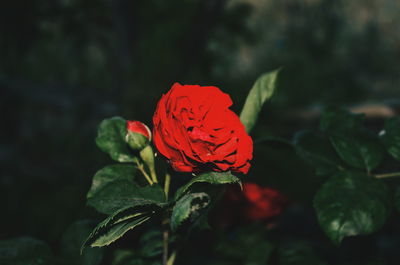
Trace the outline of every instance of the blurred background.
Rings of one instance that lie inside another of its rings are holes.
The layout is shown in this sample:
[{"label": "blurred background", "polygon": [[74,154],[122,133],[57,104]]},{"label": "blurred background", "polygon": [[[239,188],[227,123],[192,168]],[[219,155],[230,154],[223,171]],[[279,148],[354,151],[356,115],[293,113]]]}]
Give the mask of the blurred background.
[{"label": "blurred background", "polygon": [[[383,104],[395,112],[400,93],[400,2],[395,0],[194,0],[167,1],[97,0],[26,1],[16,0],[0,2],[0,112],[2,116],[0,147],[0,200],[2,205],[0,223],[0,240],[27,234],[56,246],[63,231],[75,220],[96,216],[93,210],[85,206],[85,196],[94,173],[111,160],[97,149],[94,142],[97,124],[105,118],[116,115],[143,121],[150,125],[153,112],[158,99],[176,82],[187,84],[216,85],[233,97],[235,111],[239,111],[252,84],[260,74],[281,67],[277,93],[263,111],[255,134],[260,137],[270,135],[290,138],[294,131],[315,125],[306,114],[328,104],[355,106],[367,104]],[[267,159],[272,155],[265,154],[257,159]]]}]

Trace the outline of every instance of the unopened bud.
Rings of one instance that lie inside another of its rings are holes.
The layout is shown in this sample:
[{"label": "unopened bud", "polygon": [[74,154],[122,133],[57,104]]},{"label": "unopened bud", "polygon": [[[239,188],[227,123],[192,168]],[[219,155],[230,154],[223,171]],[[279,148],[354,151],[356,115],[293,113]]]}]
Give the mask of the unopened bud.
[{"label": "unopened bud", "polygon": [[147,146],[151,139],[151,132],[149,128],[143,123],[139,121],[127,121],[127,128],[126,141],[131,148],[135,150],[141,150]]}]

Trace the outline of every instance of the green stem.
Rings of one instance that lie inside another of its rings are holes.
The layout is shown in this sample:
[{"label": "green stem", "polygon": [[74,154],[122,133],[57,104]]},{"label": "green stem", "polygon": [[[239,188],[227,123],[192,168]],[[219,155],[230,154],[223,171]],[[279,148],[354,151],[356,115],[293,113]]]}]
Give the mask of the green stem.
[{"label": "green stem", "polygon": [[142,164],[137,160],[139,159],[135,159],[136,167],[142,174],[146,179],[150,185],[153,185],[154,183],[151,179],[149,175],[147,173],[143,165],[144,164]]},{"label": "green stem", "polygon": [[[173,265],[175,259],[176,253],[177,252],[173,252],[173,254],[168,258],[169,237],[170,230],[169,227],[170,220],[168,216],[167,216],[163,219],[162,223],[163,231],[163,265]],[[164,192],[167,200],[168,200],[171,178],[170,174],[167,172],[165,175],[164,188]]]},{"label": "green stem", "polygon": [[395,173],[380,174],[374,175],[374,177],[379,179],[384,178],[396,177],[400,177],[400,172],[393,172]]},{"label": "green stem", "polygon": [[164,188],[165,195],[167,200],[168,200],[169,191],[171,179],[171,177],[169,173],[166,173],[165,177]]},{"label": "green stem", "polygon": [[154,183],[158,183],[158,181],[156,173],[154,166],[152,167],[150,167],[150,174],[152,179]]},{"label": "green stem", "polygon": [[169,220],[167,216],[163,221],[162,223],[163,229],[163,265],[168,265],[168,254],[169,236]]},{"label": "green stem", "polygon": [[140,156],[149,169],[150,171],[150,175],[153,183],[158,183],[158,181],[155,168],[155,164],[154,153],[152,147],[149,145],[148,144],[145,148],[140,151]]}]

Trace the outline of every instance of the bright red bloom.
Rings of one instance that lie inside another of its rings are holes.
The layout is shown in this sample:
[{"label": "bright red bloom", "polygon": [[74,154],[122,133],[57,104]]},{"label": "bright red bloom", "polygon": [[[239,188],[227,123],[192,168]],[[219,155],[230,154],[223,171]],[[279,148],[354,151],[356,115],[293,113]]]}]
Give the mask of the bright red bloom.
[{"label": "bright red bloom", "polygon": [[138,133],[144,136],[149,140],[151,140],[151,132],[149,128],[143,123],[139,121],[129,121],[128,119],[127,124],[127,130],[131,132]]},{"label": "bright red bloom", "polygon": [[236,114],[228,108],[233,104],[231,98],[217,87],[209,86],[202,87],[198,85],[182,85],[175,83],[167,94],[163,95],[157,106],[153,119],[154,126],[153,131],[155,145],[160,153],[166,157],[176,171],[187,172],[197,172],[206,170],[219,171],[231,171],[247,173],[250,167],[249,162],[252,158],[253,144],[251,137],[246,133],[245,128]]},{"label": "bright red bloom", "polygon": [[283,210],[286,206],[288,201],[287,198],[275,190],[267,187],[262,187],[254,183],[243,183],[243,193],[245,198],[247,202],[245,206],[245,213],[247,218],[253,220],[260,220],[270,218],[279,215]]}]

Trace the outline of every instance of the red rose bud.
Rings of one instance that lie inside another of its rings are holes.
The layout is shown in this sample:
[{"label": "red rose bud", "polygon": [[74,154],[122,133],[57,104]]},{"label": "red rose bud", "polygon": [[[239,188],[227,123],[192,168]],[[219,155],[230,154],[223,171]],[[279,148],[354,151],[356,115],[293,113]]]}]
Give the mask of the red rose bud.
[{"label": "red rose bud", "polygon": [[153,131],[155,145],[159,152],[168,159],[175,170],[183,172],[196,172],[208,170],[217,171],[230,171],[247,173],[250,167],[250,162],[252,158],[253,144],[251,137],[247,134],[244,126],[237,115],[228,108],[233,104],[230,96],[222,92],[219,88],[212,86],[186,85],[175,83],[169,92],[160,99],[153,117],[154,126]]},{"label": "red rose bud", "polygon": [[151,132],[149,128],[143,123],[139,121],[127,121],[127,128],[126,141],[132,149],[137,150],[141,150],[146,147],[151,139]]},{"label": "red rose bud", "polygon": [[245,208],[245,213],[247,218],[251,220],[262,220],[274,217],[279,215],[286,207],[288,203],[288,199],[277,191],[273,189],[266,187],[262,187],[254,183],[243,183],[243,193],[245,198],[247,202]]}]

